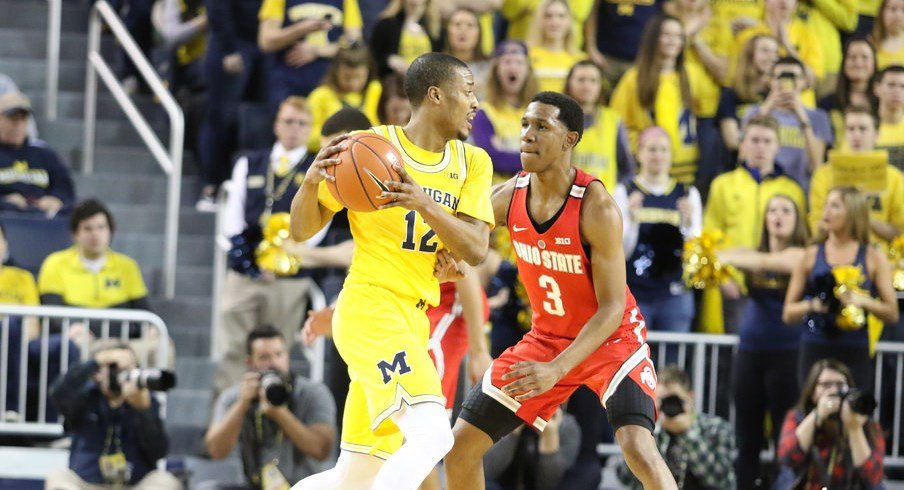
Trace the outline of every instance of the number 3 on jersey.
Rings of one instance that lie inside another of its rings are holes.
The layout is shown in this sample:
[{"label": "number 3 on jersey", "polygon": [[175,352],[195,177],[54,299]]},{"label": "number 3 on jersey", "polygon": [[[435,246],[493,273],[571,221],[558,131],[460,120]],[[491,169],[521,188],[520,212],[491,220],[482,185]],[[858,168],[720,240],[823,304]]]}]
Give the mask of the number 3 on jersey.
[{"label": "number 3 on jersey", "polygon": [[428,229],[420,238],[416,243],[415,238],[415,232],[418,216],[416,211],[411,210],[405,215],[406,225],[406,237],[400,247],[405,250],[429,253],[435,253],[438,247],[437,241],[433,240],[435,233],[432,229]]},{"label": "number 3 on jersey", "polygon": [[561,297],[561,291],[559,286],[553,277],[546,275],[541,275],[538,279],[539,285],[545,290],[548,301],[543,301],[544,310],[551,315],[560,316],[564,316],[565,312]]}]

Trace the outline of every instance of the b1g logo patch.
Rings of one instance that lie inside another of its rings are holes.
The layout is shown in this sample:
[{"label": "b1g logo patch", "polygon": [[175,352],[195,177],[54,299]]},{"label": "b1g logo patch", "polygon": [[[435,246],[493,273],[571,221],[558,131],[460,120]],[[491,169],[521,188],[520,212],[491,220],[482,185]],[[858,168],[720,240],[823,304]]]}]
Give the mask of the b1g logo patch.
[{"label": "b1g logo patch", "polygon": [[384,360],[380,361],[377,365],[377,367],[381,372],[384,384],[388,384],[392,378],[392,373],[396,372],[400,375],[402,375],[412,371],[406,360],[406,354],[405,350],[400,352],[396,353],[391,363]]}]

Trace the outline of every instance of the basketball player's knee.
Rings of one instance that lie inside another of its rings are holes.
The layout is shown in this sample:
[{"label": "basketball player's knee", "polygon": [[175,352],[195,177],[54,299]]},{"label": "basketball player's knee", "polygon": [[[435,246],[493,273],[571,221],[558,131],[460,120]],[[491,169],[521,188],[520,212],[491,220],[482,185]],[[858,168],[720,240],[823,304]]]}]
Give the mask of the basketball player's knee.
[{"label": "basketball player's knee", "polygon": [[444,407],[435,403],[427,403],[406,408],[405,412],[396,421],[406,440],[406,444],[413,444],[421,449],[426,454],[433,454],[438,462],[453,447],[454,437]]},{"label": "basketball player's knee", "polygon": [[627,462],[632,465],[637,465],[641,468],[652,468],[655,464],[655,459],[658,454],[658,449],[649,431],[644,428],[637,426],[623,426],[616,431],[616,438]]}]

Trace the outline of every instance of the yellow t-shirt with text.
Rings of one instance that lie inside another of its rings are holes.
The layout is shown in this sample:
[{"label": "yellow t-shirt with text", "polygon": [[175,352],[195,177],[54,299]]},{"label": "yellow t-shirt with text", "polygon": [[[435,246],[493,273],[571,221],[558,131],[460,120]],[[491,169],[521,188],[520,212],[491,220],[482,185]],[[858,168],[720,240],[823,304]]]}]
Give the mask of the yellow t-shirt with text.
[{"label": "yellow t-shirt with text", "polygon": [[579,52],[573,53],[566,51],[553,51],[541,46],[534,46],[529,48],[529,57],[533,70],[538,82],[539,91],[545,91],[564,92],[564,85],[569,71],[574,64],[586,58],[584,54]]},{"label": "yellow t-shirt with text", "polygon": [[[260,21],[273,20],[283,23],[287,16],[292,23],[305,19],[323,19],[329,16],[334,25],[341,26],[345,29],[362,29],[363,21],[359,6],[358,0],[343,0],[343,6],[341,10],[329,4],[314,1],[306,2],[290,7],[287,12],[286,0],[263,0],[258,16]],[[319,31],[305,36],[305,41],[315,45],[328,45],[327,31]]]},{"label": "yellow t-shirt with text", "polygon": [[40,304],[38,289],[34,277],[29,271],[17,267],[6,265],[0,266],[0,304],[17,305],[25,305],[32,306]]},{"label": "yellow t-shirt with text", "polygon": [[377,115],[379,100],[382,93],[382,87],[379,81],[375,80],[369,82],[363,94],[356,92],[340,96],[331,86],[321,85],[311,92],[307,100],[312,114],[312,128],[308,142],[308,149],[312,152],[319,152],[322,126],[328,118],[345,107],[352,107],[359,110],[374,124],[379,123]]},{"label": "yellow t-shirt with text", "polygon": [[[353,259],[345,281],[345,285],[360,284],[382,287],[402,297],[425,300],[431,306],[439,302],[439,285],[433,274],[437,251],[443,248],[443,244],[418,213],[401,207],[395,207],[366,213],[349,211],[348,216],[354,243]],[[492,164],[485,151],[457,140],[447,142],[442,153],[427,151],[413,144],[399,126],[378,126],[370,130],[391,140],[403,158],[406,172],[448,213],[467,215],[494,226],[495,220],[490,198],[491,192]],[[340,211],[343,206],[331,195],[324,181],[318,189],[319,202],[332,211]]]}]

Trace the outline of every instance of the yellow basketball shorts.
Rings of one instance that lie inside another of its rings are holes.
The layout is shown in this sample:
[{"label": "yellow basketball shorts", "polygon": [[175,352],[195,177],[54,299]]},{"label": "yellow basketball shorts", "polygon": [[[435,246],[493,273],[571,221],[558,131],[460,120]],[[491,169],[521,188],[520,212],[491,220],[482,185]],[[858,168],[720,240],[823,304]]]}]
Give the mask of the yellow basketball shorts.
[{"label": "yellow basketball shorts", "polygon": [[332,322],[334,342],[341,356],[347,364],[351,381],[344,411],[341,444],[341,449],[386,458],[401,446],[403,436],[390,417],[405,405],[433,402],[445,405],[439,377],[434,364],[428,354],[429,322],[423,310],[424,302],[416,298],[401,297],[382,287],[356,284],[345,286],[339,296]]}]

